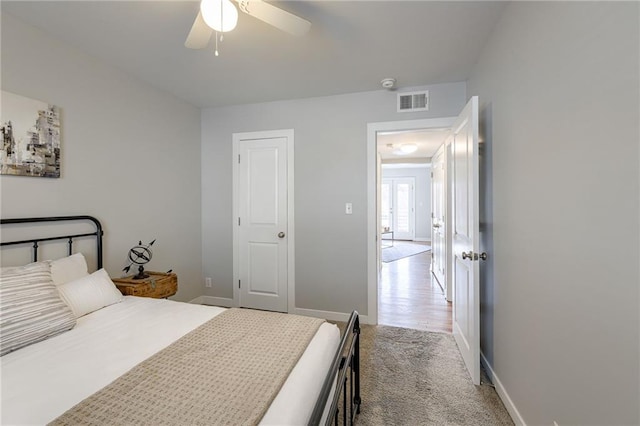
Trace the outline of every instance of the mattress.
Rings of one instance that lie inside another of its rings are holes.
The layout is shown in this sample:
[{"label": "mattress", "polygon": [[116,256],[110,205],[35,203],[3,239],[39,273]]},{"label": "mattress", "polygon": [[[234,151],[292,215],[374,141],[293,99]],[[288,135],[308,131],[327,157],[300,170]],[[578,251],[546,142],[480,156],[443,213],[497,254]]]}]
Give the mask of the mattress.
[{"label": "mattress", "polygon": [[[96,311],[79,319],[75,328],[58,336],[5,355],[0,359],[1,401],[1,423],[15,425],[46,424],[89,396],[104,387],[139,363],[223,311],[224,308],[190,304],[166,300],[126,296],[121,302]],[[307,423],[321,389],[323,381],[339,343],[339,331],[335,325],[325,323],[319,329],[261,421],[265,425],[298,425]]]}]

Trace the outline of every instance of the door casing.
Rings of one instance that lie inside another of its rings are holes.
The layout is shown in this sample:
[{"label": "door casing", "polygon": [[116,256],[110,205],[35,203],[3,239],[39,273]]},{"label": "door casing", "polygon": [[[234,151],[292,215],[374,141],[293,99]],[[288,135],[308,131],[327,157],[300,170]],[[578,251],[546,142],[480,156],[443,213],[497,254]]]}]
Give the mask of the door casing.
[{"label": "door casing", "polygon": [[233,133],[232,138],[232,154],[233,176],[232,202],[233,256],[233,306],[240,307],[240,291],[238,284],[240,273],[240,268],[238,256],[239,250],[239,235],[238,228],[239,206],[239,175],[238,158],[240,141],[279,138],[287,138],[287,237],[288,241],[287,258],[287,311],[292,314],[295,310],[295,259],[294,192],[294,129],[282,129],[280,130]]}]

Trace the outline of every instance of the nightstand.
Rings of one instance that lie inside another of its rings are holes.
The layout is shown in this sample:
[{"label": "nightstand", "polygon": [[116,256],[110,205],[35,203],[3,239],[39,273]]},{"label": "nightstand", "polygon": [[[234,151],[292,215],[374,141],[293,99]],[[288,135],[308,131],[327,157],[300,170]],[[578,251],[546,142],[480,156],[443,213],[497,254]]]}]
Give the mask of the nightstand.
[{"label": "nightstand", "polygon": [[167,298],[177,293],[177,275],[174,273],[168,273],[145,271],[150,277],[142,279],[133,279],[133,276],[112,279],[117,288],[123,295],[127,295],[143,297],[160,298]]}]

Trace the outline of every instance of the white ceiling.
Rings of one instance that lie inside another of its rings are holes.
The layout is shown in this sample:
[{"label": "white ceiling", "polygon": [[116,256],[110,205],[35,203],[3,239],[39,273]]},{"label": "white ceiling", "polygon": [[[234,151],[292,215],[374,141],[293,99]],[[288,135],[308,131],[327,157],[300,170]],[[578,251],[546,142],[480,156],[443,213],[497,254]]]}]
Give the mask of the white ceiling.
[{"label": "white ceiling", "polygon": [[[449,131],[448,129],[428,129],[430,130],[377,133],[377,148],[382,160],[402,161],[406,159],[415,159],[430,160],[443,142]],[[415,144],[418,149],[413,153],[409,155],[399,155],[392,153],[396,148],[404,144]]]},{"label": "white ceiling", "polygon": [[396,77],[399,88],[466,80],[479,53],[500,15],[505,2],[474,1],[274,1],[270,2],[312,22],[311,31],[304,37],[293,37],[241,12],[236,30],[226,33],[217,58],[212,49],[190,50],[183,45],[199,7],[199,2],[190,1],[2,1],[2,13],[8,13],[154,86],[200,107],[209,107],[377,90],[383,77]]}]

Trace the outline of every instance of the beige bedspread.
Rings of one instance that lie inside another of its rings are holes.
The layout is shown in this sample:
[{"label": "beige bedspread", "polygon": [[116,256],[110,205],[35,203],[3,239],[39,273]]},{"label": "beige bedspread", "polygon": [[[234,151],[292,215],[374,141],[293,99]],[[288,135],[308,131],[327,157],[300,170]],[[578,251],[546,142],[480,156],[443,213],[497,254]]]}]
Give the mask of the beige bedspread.
[{"label": "beige bedspread", "polygon": [[143,362],[95,394],[80,403],[53,421],[51,425],[76,425],[80,424],[113,425],[147,424],[160,425],[256,425],[262,418],[292,369],[323,321],[319,319],[269,312],[240,309],[231,309],[222,313]]}]

